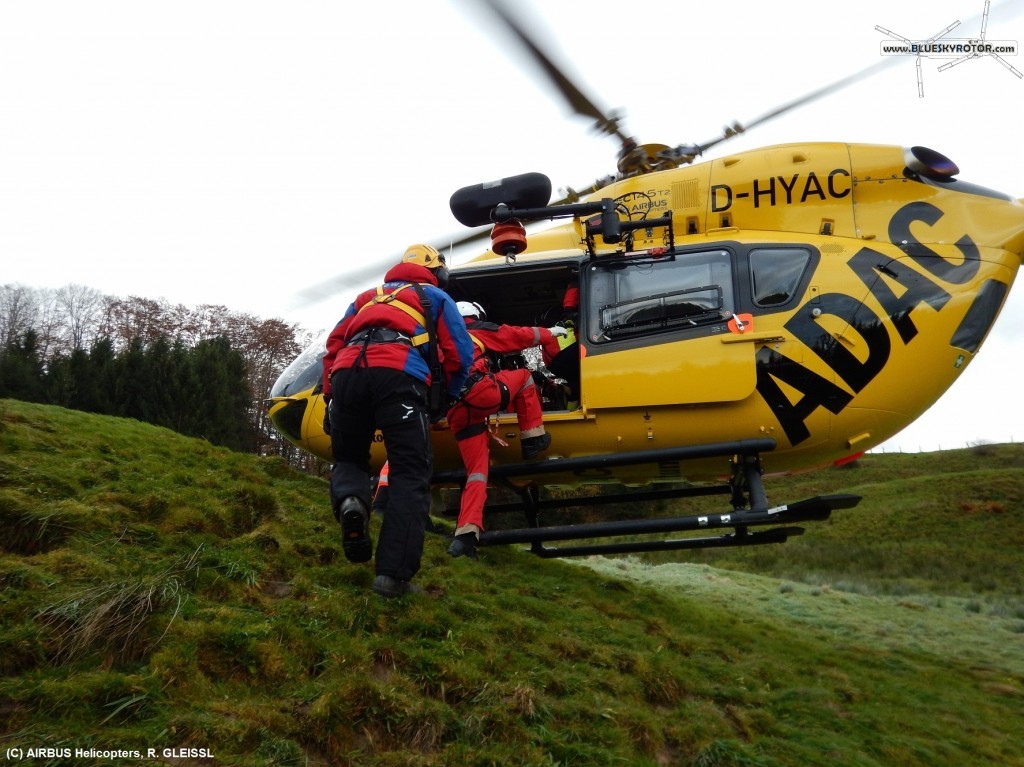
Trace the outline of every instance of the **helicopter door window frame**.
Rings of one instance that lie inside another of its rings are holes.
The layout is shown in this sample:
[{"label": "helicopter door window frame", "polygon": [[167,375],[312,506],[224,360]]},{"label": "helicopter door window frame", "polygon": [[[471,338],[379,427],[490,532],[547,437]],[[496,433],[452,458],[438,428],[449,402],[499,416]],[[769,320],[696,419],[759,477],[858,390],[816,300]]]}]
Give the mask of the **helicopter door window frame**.
[{"label": "helicopter door window frame", "polygon": [[587,341],[597,351],[612,343],[616,348],[648,345],[653,335],[662,338],[667,334],[683,338],[725,332],[726,324],[737,306],[737,257],[733,248],[717,243],[715,246],[681,252],[669,257],[609,259],[590,262],[587,267],[585,294]]}]

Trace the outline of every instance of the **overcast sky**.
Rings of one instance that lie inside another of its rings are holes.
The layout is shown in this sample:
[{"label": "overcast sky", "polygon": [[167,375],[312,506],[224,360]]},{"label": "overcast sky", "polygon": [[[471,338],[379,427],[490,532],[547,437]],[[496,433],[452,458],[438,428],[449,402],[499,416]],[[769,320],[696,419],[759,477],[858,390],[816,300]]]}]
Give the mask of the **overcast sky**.
[{"label": "overcast sky", "polygon": [[[222,1],[0,0],[0,282],[47,288],[79,283],[112,295],[157,298],[190,306],[211,303],[316,329],[332,325],[360,284],[316,305],[296,305],[298,291],[368,260],[394,258],[409,243],[460,234],[447,200],[461,186],[529,171],[546,172],[556,187],[583,186],[614,170],[615,141],[592,133],[469,0],[381,3]],[[812,1],[685,3],[567,0],[525,3],[562,64],[602,109],[623,109],[627,130],[646,143],[706,142],[727,122],[751,120],[813,90],[882,62],[878,25],[913,40],[927,39],[959,20],[946,39],[978,37],[984,0],[827,3]],[[769,122],[713,150],[711,157],[772,144],[818,140],[929,146],[953,158],[963,179],[1024,197],[1021,127],[1024,116],[1024,82],[992,57],[937,71],[944,60],[922,59],[923,99],[912,60],[901,60],[853,86]],[[1016,288],[981,353],[941,401],[882,449],[913,451],[1024,439],[1024,419],[1015,400],[1024,376],[1024,288]],[[992,3],[986,39],[1024,41],[1024,0]],[[1007,56],[1005,62],[1024,72],[1024,56]]]}]

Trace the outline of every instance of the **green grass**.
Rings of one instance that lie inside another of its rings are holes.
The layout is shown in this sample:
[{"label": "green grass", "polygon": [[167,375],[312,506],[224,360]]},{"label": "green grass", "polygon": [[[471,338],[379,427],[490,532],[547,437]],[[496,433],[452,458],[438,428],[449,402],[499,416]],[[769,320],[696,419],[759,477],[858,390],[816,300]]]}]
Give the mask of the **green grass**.
[{"label": "green grass", "polygon": [[[295,473],[278,460],[238,454],[137,422],[0,400],[0,754],[11,748],[157,749],[158,759],[138,763],[245,765],[633,765],[701,767],[1024,765],[1024,577],[1021,573],[1024,501],[1024,446],[1007,445],[932,454],[866,456],[856,466],[767,482],[773,503],[829,492],[859,492],[865,501],[779,546],[618,559],[540,560],[512,547],[482,549],[480,561],[450,560],[440,536],[427,536],[420,596],[386,603],[371,594],[372,565],[351,565],[343,558],[324,480]],[[163,748],[207,748],[217,757],[181,760],[158,755]],[[112,762],[56,756],[28,763],[89,765]]]}]

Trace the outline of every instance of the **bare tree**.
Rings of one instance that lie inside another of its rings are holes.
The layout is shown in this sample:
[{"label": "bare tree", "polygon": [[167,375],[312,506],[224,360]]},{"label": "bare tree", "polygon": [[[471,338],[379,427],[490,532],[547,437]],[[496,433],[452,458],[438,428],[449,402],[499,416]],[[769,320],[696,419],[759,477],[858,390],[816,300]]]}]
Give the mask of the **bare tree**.
[{"label": "bare tree", "polygon": [[37,290],[38,306],[38,311],[34,328],[38,334],[37,347],[42,360],[49,361],[55,354],[70,352],[68,341],[69,336],[64,327],[63,311],[60,307],[57,290],[50,288],[45,288]]},{"label": "bare tree", "polygon": [[122,350],[135,340],[139,340],[148,345],[159,338],[177,338],[179,334],[179,314],[164,302],[130,295],[127,299],[107,296],[105,300],[104,314],[99,333],[101,337],[110,338],[116,350]]},{"label": "bare tree", "polygon": [[0,348],[5,348],[25,334],[28,330],[33,329],[39,312],[39,298],[36,290],[19,284],[8,284],[0,286]]},{"label": "bare tree", "polygon": [[232,313],[223,305],[215,305],[205,304],[192,311],[193,319],[191,330],[195,335],[191,342],[196,343],[201,340],[211,339],[223,334],[233,340],[238,334],[237,330],[232,330],[231,324],[236,322],[237,315]]},{"label": "bare tree", "polygon": [[83,350],[97,338],[105,306],[104,295],[95,289],[76,284],[68,284],[57,291],[57,302],[64,315],[64,321],[72,350]]}]

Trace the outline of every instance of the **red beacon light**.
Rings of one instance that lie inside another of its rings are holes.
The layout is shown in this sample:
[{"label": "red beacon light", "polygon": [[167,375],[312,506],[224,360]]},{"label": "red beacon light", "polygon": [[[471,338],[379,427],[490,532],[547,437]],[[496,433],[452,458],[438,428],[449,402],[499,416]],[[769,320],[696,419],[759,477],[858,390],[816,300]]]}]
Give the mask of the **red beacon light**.
[{"label": "red beacon light", "polygon": [[494,224],[491,233],[492,251],[498,255],[505,257],[507,263],[513,263],[517,255],[523,252],[527,246],[526,231],[524,225],[519,221],[514,219],[509,221]]}]

